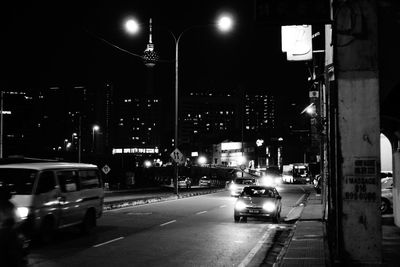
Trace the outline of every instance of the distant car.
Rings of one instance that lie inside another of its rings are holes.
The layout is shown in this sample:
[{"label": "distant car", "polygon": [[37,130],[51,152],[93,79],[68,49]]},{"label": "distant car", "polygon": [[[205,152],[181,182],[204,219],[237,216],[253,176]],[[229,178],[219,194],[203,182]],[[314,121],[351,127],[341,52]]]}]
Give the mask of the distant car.
[{"label": "distant car", "polygon": [[201,177],[199,181],[199,186],[201,187],[203,186],[207,187],[211,187],[211,179],[205,176]]},{"label": "distant car", "polygon": [[279,169],[277,168],[267,168],[262,174],[262,176],[258,180],[258,184],[264,186],[272,186],[274,187],[280,185],[282,182],[282,175]]},{"label": "distant car", "polygon": [[392,191],[393,185],[393,177],[387,177],[381,179],[381,201],[380,210],[382,214],[385,214],[390,212],[393,208],[393,195]]},{"label": "distant car", "polygon": [[236,178],[230,183],[229,188],[231,196],[237,197],[238,196],[242,193],[243,188],[247,187],[245,186],[256,185],[256,179],[254,178]]},{"label": "distant car", "polygon": [[391,171],[383,171],[379,174],[381,175],[381,179],[384,178],[393,177],[393,175]]},{"label": "distant car", "polygon": [[243,221],[247,221],[247,217],[272,218],[275,223],[279,222],[282,205],[281,204],[281,197],[276,189],[277,188],[266,186],[249,186],[245,187],[235,203],[234,212],[234,221],[238,223],[241,217]]},{"label": "distant car", "polygon": [[191,188],[191,178],[186,176],[179,176],[178,179],[178,187],[181,188]]},{"label": "distant car", "polygon": [[314,188],[315,189],[317,194],[321,194],[322,188],[322,181],[321,176],[319,173],[318,176],[317,174],[313,180],[313,184]]}]

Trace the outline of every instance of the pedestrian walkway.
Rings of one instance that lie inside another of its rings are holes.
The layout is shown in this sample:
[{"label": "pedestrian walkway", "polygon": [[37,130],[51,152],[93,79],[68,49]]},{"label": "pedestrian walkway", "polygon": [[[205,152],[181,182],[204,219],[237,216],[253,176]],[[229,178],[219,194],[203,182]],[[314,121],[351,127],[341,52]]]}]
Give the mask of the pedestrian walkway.
[{"label": "pedestrian walkway", "polygon": [[323,206],[321,196],[312,192],[308,198],[306,205],[302,211],[299,220],[295,223],[295,228],[285,247],[282,251],[275,264],[275,266],[287,267],[296,266],[329,266],[329,256],[325,254],[328,252],[325,232],[325,224],[323,220]]},{"label": "pedestrian walkway", "polygon": [[386,266],[390,267],[399,266],[400,264],[400,228],[394,224],[394,219],[393,214],[382,215],[382,260],[383,262],[382,266]]}]

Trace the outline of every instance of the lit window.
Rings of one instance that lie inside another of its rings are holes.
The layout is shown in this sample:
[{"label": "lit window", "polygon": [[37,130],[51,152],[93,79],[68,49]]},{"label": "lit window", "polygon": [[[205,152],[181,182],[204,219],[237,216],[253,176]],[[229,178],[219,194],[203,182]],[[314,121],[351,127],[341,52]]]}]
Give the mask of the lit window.
[{"label": "lit window", "polygon": [[246,126],[246,129],[249,130],[250,128],[250,126]]}]

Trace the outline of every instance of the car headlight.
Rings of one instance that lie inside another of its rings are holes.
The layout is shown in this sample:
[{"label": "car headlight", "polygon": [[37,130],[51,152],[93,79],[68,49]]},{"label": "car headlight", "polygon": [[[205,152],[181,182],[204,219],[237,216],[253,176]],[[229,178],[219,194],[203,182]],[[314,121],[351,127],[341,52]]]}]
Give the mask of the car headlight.
[{"label": "car headlight", "polygon": [[237,189],[237,186],[235,184],[231,184],[230,186],[230,190],[233,191]]},{"label": "car headlight", "polygon": [[263,206],[263,209],[267,211],[267,212],[271,212],[275,210],[276,207],[274,203],[270,202],[266,202]]},{"label": "car headlight", "polygon": [[269,176],[266,176],[262,177],[262,185],[269,186],[273,185],[274,181],[273,177]]},{"label": "car headlight", "polygon": [[245,203],[241,201],[237,201],[235,205],[235,209],[238,210],[242,210],[246,209],[246,205]]},{"label": "car headlight", "polygon": [[25,207],[17,207],[16,212],[17,217],[22,220],[23,220],[27,219],[29,212],[29,208]]},{"label": "car headlight", "polygon": [[282,183],[282,178],[280,177],[276,177],[275,180],[275,184],[279,185],[280,184]]}]

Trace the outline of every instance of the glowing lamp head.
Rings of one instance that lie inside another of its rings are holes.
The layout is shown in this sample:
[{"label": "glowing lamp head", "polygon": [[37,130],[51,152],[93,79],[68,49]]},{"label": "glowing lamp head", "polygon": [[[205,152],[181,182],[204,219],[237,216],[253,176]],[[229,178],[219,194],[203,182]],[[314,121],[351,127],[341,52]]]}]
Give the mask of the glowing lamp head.
[{"label": "glowing lamp head", "polygon": [[198,159],[198,163],[201,164],[205,164],[207,161],[206,157],[202,156],[201,155]]},{"label": "glowing lamp head", "polygon": [[233,20],[231,16],[227,15],[222,15],[218,20],[217,25],[220,31],[225,32],[229,32],[233,27]]},{"label": "glowing lamp head", "polygon": [[132,19],[128,19],[125,23],[125,28],[128,33],[132,34],[136,34],[139,32],[140,26],[139,28],[139,24],[136,20]]},{"label": "glowing lamp head", "polygon": [[147,169],[148,168],[152,166],[152,164],[149,160],[145,160],[147,161],[144,161],[144,165]]}]

